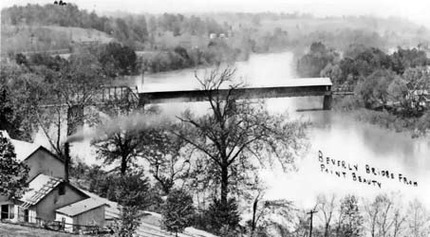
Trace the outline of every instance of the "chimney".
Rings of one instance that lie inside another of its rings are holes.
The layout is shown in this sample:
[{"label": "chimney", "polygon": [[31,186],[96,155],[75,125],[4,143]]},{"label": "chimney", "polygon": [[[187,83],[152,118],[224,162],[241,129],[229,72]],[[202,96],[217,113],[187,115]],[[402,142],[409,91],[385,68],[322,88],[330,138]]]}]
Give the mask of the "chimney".
[{"label": "chimney", "polygon": [[70,155],[70,146],[69,142],[65,142],[64,147],[64,161],[65,177],[65,182],[69,182],[69,171]]},{"label": "chimney", "polygon": [[[77,132],[78,128],[78,127],[82,127],[84,123],[83,119],[84,115],[84,106],[82,105],[74,105],[70,107],[69,106],[67,113],[67,136],[69,137]],[[64,145],[64,149],[65,181],[69,183],[69,177],[70,155],[70,145],[68,141],[66,141]]]}]

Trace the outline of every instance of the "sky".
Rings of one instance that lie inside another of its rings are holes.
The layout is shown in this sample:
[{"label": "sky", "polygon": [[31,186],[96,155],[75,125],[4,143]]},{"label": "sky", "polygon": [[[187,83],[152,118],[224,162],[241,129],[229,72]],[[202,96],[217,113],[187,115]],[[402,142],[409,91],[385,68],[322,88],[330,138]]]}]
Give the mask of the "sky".
[{"label": "sky", "polygon": [[[367,15],[375,15],[384,17],[395,16],[406,18],[420,24],[430,27],[430,1],[426,0],[263,0],[218,0],[214,1],[206,0],[64,0],[70,2],[77,4],[79,8],[86,9],[90,11],[94,10],[98,13],[107,12],[120,11],[136,13],[162,13],[167,12],[174,13],[207,12],[223,11],[232,12],[263,12],[267,11],[288,13],[295,12],[311,13],[317,16]],[[1,0],[1,7],[8,7],[14,5],[25,5],[29,3],[37,3],[42,4],[51,3],[55,0]]]}]

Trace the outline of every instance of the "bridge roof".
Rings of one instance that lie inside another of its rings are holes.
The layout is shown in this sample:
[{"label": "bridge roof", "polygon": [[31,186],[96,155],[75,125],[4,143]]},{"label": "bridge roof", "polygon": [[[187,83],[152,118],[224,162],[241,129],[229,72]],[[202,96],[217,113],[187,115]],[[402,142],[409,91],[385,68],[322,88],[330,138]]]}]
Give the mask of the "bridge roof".
[{"label": "bridge roof", "polygon": [[[249,85],[244,86],[244,88],[262,88],[285,87],[294,87],[317,86],[333,86],[330,78],[325,77],[323,78],[303,78],[287,79],[281,82],[272,82],[268,81],[263,84],[258,84],[254,83]],[[143,87],[138,88],[138,93],[164,92],[181,91],[192,91],[201,90],[201,86],[195,78],[194,80],[186,83],[182,82],[178,84],[156,83],[147,83],[143,85]],[[220,89],[228,89],[230,85],[225,85]]]}]

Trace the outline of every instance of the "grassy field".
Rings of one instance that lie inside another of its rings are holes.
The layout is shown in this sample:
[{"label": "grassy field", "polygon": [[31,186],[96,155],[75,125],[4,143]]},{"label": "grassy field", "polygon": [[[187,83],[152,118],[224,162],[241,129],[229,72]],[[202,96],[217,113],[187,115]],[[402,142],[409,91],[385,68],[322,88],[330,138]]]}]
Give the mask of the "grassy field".
[{"label": "grassy field", "polygon": [[79,235],[75,235],[58,232],[41,229],[16,225],[12,224],[0,223],[0,237],[41,237],[39,236],[48,237],[75,237]]}]

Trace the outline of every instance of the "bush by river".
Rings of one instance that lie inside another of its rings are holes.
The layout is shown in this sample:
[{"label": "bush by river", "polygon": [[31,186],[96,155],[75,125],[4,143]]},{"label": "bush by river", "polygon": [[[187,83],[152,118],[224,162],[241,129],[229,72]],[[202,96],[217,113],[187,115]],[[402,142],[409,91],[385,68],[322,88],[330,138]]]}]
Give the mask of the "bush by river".
[{"label": "bush by river", "polygon": [[357,98],[353,96],[348,96],[344,97],[338,97],[333,100],[333,110],[338,111],[346,112],[352,115],[356,120],[380,126],[381,127],[398,132],[405,132],[410,133],[413,138],[423,136],[430,134],[430,111],[425,112],[423,116],[419,117],[401,117],[394,114],[386,110],[379,111],[367,109],[361,106]]}]

